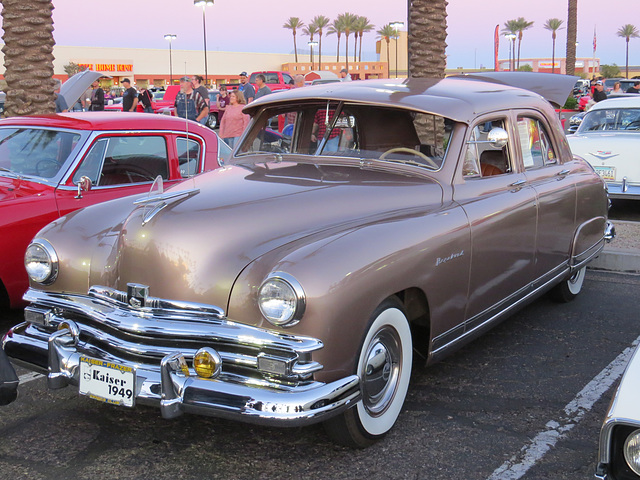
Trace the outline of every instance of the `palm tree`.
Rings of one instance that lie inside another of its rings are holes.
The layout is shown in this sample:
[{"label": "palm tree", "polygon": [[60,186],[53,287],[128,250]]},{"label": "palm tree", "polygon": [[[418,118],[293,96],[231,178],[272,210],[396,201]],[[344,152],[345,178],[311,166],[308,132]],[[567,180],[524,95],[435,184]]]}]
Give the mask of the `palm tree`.
[{"label": "palm tree", "polygon": [[515,71],[515,44],[514,40],[517,36],[518,23],[517,20],[510,20],[505,22],[503,30],[502,28],[502,33],[507,34],[512,38],[509,39],[510,45],[510,56],[509,60],[510,64],[510,71]]},{"label": "palm tree", "polygon": [[555,73],[555,50],[556,36],[556,32],[563,27],[561,27],[563,20],[555,18],[550,18],[552,19],[548,19],[544,26],[544,28],[552,32],[552,73]]},{"label": "palm tree", "polygon": [[344,29],[340,15],[331,24],[328,29],[327,34],[337,34],[337,49],[336,62],[339,62],[339,52],[340,42],[341,36],[344,31]]},{"label": "palm tree", "polygon": [[312,20],[311,24],[316,27],[319,38],[319,49],[318,53],[319,61],[319,69],[322,70],[322,43],[323,29],[329,25],[330,21],[328,17],[321,15],[316,15]]},{"label": "palm tree", "polygon": [[348,62],[348,42],[350,33],[354,30],[355,23],[357,18],[357,15],[347,12],[346,13],[338,15],[338,18],[340,18],[343,26],[345,37],[345,60],[346,64],[345,66],[347,70],[349,69]]},{"label": "palm tree", "polygon": [[389,52],[390,44],[390,40],[396,33],[396,29],[389,24],[387,24],[380,28],[377,32],[381,40],[384,39],[387,45],[386,52],[387,50],[387,58],[388,76],[390,72],[390,56]]},{"label": "palm tree", "polygon": [[[359,37],[359,60],[361,63],[362,43],[362,39],[365,32],[369,32],[375,28],[375,26],[369,22],[371,21],[367,17],[363,16],[358,16],[358,17],[355,23],[355,29],[354,27],[356,39]],[[354,59],[355,62],[355,56]]]},{"label": "palm tree", "polygon": [[296,37],[297,29],[300,29],[304,27],[304,22],[301,21],[299,17],[290,17],[283,26],[284,28],[292,30],[293,39],[294,45],[295,58],[295,62],[298,63],[297,47],[296,42]]},{"label": "palm tree", "polygon": [[629,42],[630,38],[638,38],[640,35],[637,28],[631,24],[626,24],[621,27],[617,32],[617,36],[622,37],[626,39],[626,78],[629,79],[629,71],[628,67],[629,61],[628,62]]},{"label": "palm tree", "polygon": [[575,75],[576,46],[577,34],[577,4],[578,0],[568,0],[568,10],[567,33],[566,56],[566,75]]},{"label": "palm tree", "polygon": [[517,60],[517,64],[516,68],[519,69],[520,65],[520,52],[523,35],[524,30],[526,30],[532,27],[534,23],[533,21],[531,22],[526,21],[523,17],[519,17],[516,21],[517,25],[518,45]]},{"label": "palm tree", "polygon": [[4,55],[6,89],[5,116],[11,116],[51,113],[55,111],[53,52],[54,45],[52,11],[54,7],[51,0],[2,0],[3,33],[4,44],[2,48]]},{"label": "palm tree", "polygon": [[[309,24],[309,25],[304,27],[303,29],[303,33],[309,37],[309,42],[313,42],[313,38],[314,36],[317,32],[317,27],[313,24]],[[310,61],[312,64],[312,69],[314,64],[313,51],[313,46],[310,46]]]},{"label": "palm tree", "polygon": [[431,77],[444,78],[446,63],[446,31],[447,25],[446,20],[447,14],[446,10],[447,0],[411,0],[409,7],[408,21],[409,25],[409,77]]}]

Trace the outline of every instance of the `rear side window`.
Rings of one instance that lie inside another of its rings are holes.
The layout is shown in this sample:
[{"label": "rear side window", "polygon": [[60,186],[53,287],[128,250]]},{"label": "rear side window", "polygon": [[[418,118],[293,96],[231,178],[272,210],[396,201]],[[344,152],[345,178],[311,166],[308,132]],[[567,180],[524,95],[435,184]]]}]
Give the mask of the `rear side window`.
[{"label": "rear side window", "polygon": [[557,163],[557,158],[549,137],[544,127],[539,120],[527,117],[519,117],[517,125],[520,143],[520,148],[524,166],[527,170]]},{"label": "rear side window", "polygon": [[77,183],[82,176],[88,176],[94,185],[105,186],[151,182],[159,175],[164,179],[169,179],[169,165],[165,138],[161,136],[122,136],[116,137],[102,138],[95,142],[85,156],[79,168],[74,175],[73,182]]},{"label": "rear side window", "polygon": [[178,138],[177,141],[177,149],[179,161],[179,167],[181,178],[187,178],[196,175],[200,170],[201,148],[200,143],[194,139]]}]

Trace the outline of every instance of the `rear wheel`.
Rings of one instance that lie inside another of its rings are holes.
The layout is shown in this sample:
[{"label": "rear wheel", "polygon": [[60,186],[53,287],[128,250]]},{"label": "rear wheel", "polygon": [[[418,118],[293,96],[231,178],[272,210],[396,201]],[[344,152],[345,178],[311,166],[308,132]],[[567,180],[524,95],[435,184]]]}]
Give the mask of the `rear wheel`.
[{"label": "rear wheel", "polygon": [[586,267],[583,267],[573,273],[569,278],[564,280],[551,290],[551,295],[554,300],[562,303],[566,303],[573,300],[580,292],[582,288],[586,272]]},{"label": "rear wheel", "polygon": [[356,405],[340,415],[325,422],[325,427],[330,437],[337,443],[354,448],[365,448],[384,436],[395,424],[405,400],[410,378],[412,361],[412,342],[409,324],[400,302],[396,299],[389,299],[379,306],[374,313],[360,351],[356,372],[361,381],[362,398]]},{"label": "rear wheel", "polygon": [[212,129],[216,128],[216,127],[218,123],[218,119],[217,114],[213,113],[211,114],[209,114],[207,121],[207,126]]}]

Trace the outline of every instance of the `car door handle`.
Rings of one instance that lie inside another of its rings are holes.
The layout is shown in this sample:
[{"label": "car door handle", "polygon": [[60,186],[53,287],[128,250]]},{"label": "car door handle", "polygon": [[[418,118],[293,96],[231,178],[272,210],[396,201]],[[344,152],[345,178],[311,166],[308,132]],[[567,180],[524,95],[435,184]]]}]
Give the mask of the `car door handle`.
[{"label": "car door handle", "polygon": [[522,186],[526,183],[526,180],[522,179],[521,179],[517,181],[509,185],[509,186],[513,187],[517,187]]},{"label": "car door handle", "polygon": [[555,174],[558,176],[565,176],[570,173],[570,170],[566,169],[565,169]]}]

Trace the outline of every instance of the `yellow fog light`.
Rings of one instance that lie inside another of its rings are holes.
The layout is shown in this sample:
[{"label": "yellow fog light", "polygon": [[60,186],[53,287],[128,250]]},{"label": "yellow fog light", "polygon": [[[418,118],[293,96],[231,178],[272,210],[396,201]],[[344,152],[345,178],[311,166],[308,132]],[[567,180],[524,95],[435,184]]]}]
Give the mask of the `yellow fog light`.
[{"label": "yellow fog light", "polygon": [[193,366],[198,376],[205,378],[214,378],[218,376],[221,370],[222,360],[219,354],[213,348],[204,347],[197,351],[193,360]]}]

